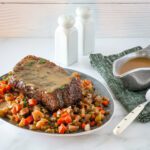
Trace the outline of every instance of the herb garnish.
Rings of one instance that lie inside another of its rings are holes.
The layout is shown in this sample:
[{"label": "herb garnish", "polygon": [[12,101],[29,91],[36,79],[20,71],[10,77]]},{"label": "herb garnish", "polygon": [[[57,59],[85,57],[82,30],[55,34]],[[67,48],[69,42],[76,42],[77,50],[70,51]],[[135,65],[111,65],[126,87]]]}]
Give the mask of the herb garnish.
[{"label": "herb garnish", "polygon": [[27,98],[25,96],[23,99],[24,108],[25,107],[28,105],[27,100]]},{"label": "herb garnish", "polygon": [[59,89],[63,90],[65,87],[65,85],[64,85],[59,88]]},{"label": "herb garnish", "polygon": [[36,63],[34,62],[36,61],[32,61],[28,63],[27,62],[26,66],[31,66]]},{"label": "herb garnish", "polygon": [[46,63],[46,60],[42,58],[39,60],[39,64],[43,64]]},{"label": "herb garnish", "polygon": [[8,81],[12,75],[12,72],[9,72],[9,73],[3,76],[2,76],[0,80],[3,79],[1,80]]}]

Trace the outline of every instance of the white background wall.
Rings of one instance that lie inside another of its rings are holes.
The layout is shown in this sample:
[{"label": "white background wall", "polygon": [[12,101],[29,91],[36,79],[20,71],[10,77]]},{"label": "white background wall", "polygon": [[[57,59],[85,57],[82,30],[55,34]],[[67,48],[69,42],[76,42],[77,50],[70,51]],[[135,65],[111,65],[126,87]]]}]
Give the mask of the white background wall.
[{"label": "white background wall", "polygon": [[61,14],[65,13],[66,14],[70,14],[74,15],[74,11],[77,6],[85,6],[83,5],[89,6],[92,10],[96,25],[96,31],[97,29],[96,36],[99,38],[133,38],[150,38],[150,0],[0,0],[0,37],[53,37],[54,33],[57,23],[57,17]]}]

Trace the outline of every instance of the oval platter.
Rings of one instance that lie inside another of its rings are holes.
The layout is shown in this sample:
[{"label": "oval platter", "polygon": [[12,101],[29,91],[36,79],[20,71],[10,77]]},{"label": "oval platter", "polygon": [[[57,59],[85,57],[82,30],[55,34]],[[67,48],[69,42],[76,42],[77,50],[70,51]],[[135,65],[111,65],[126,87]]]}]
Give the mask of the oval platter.
[{"label": "oval platter", "polygon": [[[65,136],[63,137],[70,136],[79,136],[87,134],[92,134],[90,133],[96,132],[102,129],[104,129],[104,127],[110,125],[108,124],[112,118],[114,114],[114,100],[113,95],[109,89],[110,88],[108,88],[102,83],[96,79],[84,73],[74,70],[65,68],[65,70],[69,73],[67,74],[72,74],[73,72],[77,72],[81,75],[81,79],[87,79],[92,81],[94,85],[95,89],[95,92],[100,95],[105,96],[110,99],[110,104],[108,108],[107,109],[110,113],[105,119],[103,123],[100,127],[97,127],[88,131],[84,131],[73,133],[65,134],[47,133],[40,131],[29,130],[29,129],[19,127],[6,119],[7,118],[0,118],[1,121],[6,123],[10,125],[12,127],[18,129],[20,129],[20,131],[26,133],[26,132],[30,132],[32,134],[39,134],[51,136]],[[1,79],[3,76],[0,78]]]}]

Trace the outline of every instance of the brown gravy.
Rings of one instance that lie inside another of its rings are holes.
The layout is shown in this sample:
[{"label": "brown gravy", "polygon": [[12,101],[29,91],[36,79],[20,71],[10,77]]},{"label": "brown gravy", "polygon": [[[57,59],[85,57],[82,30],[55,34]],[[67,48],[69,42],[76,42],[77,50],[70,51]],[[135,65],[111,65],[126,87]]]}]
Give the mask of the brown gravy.
[{"label": "brown gravy", "polygon": [[126,72],[130,71],[134,69],[141,68],[150,68],[150,58],[146,57],[139,57],[131,59],[122,65],[119,70],[119,74],[122,74]]},{"label": "brown gravy", "polygon": [[68,74],[64,72],[58,71],[57,67],[54,67],[50,68],[43,64],[39,64],[39,63],[35,61],[34,63],[32,60],[24,64],[23,65],[22,70],[17,72],[16,75],[16,79],[17,77],[19,81],[20,80],[24,81],[26,85],[33,87],[35,86],[50,93],[54,91],[54,90],[63,86],[66,84],[69,84],[71,82],[71,78]]}]

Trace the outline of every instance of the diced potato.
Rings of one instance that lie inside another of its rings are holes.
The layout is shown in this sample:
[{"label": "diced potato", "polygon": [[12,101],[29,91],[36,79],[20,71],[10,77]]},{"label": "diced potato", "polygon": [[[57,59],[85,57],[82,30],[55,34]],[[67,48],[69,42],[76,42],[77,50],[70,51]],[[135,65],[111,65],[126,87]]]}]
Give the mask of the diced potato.
[{"label": "diced potato", "polygon": [[36,127],[40,129],[41,128],[43,128],[47,123],[48,125],[48,120],[44,118],[41,119],[41,120],[36,123]]},{"label": "diced potato", "polygon": [[84,116],[85,114],[85,108],[82,108],[81,111],[81,116]]},{"label": "diced potato", "polygon": [[42,107],[42,111],[44,114],[48,113],[47,109],[43,108]]},{"label": "diced potato", "polygon": [[98,95],[95,97],[95,101],[99,102],[100,104],[102,101],[102,97]]},{"label": "diced potato", "polygon": [[12,118],[13,121],[18,122],[20,121],[20,118],[18,114],[17,115],[13,115]]},{"label": "diced potato", "polygon": [[90,93],[88,93],[87,96],[88,99],[92,99],[92,96],[94,96]]},{"label": "diced potato", "polygon": [[70,105],[69,107],[66,108],[66,111],[69,113],[71,113],[72,109]]},{"label": "diced potato", "polygon": [[81,126],[81,122],[75,122],[74,125],[77,126]]},{"label": "diced potato", "polygon": [[41,108],[38,106],[40,105],[35,105],[33,108],[33,110],[39,110],[40,112]]},{"label": "diced potato", "polygon": [[29,129],[32,130],[36,130],[37,128],[35,124],[31,124],[30,126],[29,124]]},{"label": "diced potato", "polygon": [[96,117],[95,120],[96,122],[100,122],[102,120],[102,116],[100,112]]},{"label": "diced potato", "polygon": [[10,101],[14,100],[14,96],[13,95],[9,93],[10,94],[5,94],[5,99],[6,101]]},{"label": "diced potato", "polygon": [[26,107],[21,110],[20,111],[20,115],[22,115],[22,116],[29,113],[29,109],[30,108]]},{"label": "diced potato", "polygon": [[69,131],[74,132],[78,130],[79,128],[79,126],[69,125],[68,126]]},{"label": "diced potato", "polygon": [[90,129],[90,125],[88,124],[86,124],[84,129],[85,131],[89,131]]},{"label": "diced potato", "polygon": [[77,113],[81,110],[76,106],[74,108],[74,112]]},{"label": "diced potato", "polygon": [[104,114],[101,113],[101,119],[102,121],[105,117]]},{"label": "diced potato", "polygon": [[99,114],[100,111],[98,107],[95,107],[95,113],[98,114]]},{"label": "diced potato", "polygon": [[8,114],[6,116],[9,120],[13,121],[13,116]]},{"label": "diced potato", "polygon": [[54,116],[50,117],[51,122],[52,121],[56,121],[56,117],[52,117]]},{"label": "diced potato", "polygon": [[24,98],[24,94],[23,93],[19,93],[19,94],[18,98],[23,99]]},{"label": "diced potato", "polygon": [[76,115],[75,120],[75,122],[78,122],[81,118],[81,116],[80,115]]},{"label": "diced potato", "polygon": [[34,121],[38,121],[45,116],[44,115],[41,111],[37,110],[34,110],[32,113],[32,114]]},{"label": "diced potato", "polygon": [[80,74],[77,72],[73,72],[72,74],[72,78],[73,77],[80,79]]},{"label": "diced potato", "polygon": [[24,127],[25,125],[25,118],[22,118],[18,125],[21,127]]},{"label": "diced potato", "polygon": [[92,103],[92,98],[86,98],[86,96],[83,100],[86,104],[91,105]]},{"label": "diced potato", "polygon": [[19,103],[24,104],[24,100],[23,102],[24,97],[23,93],[19,93],[18,97],[17,95],[15,99],[16,103]]},{"label": "diced potato", "polygon": [[9,109],[7,108],[9,107],[5,107],[1,109],[0,110],[0,117],[5,117],[6,116]]},{"label": "diced potato", "polygon": [[95,104],[95,106],[100,106],[100,102],[96,101]]},{"label": "diced potato", "polygon": [[93,87],[93,85],[91,81],[89,80],[85,80],[87,79],[83,80],[82,79],[81,85],[84,89],[91,90]]},{"label": "diced potato", "polygon": [[61,112],[61,110],[59,109],[56,114],[58,118],[59,116],[60,118]]},{"label": "diced potato", "polygon": [[90,120],[91,114],[86,114],[85,116],[85,120],[88,121]]},{"label": "diced potato", "polygon": [[55,133],[55,130],[50,128],[48,128],[45,132],[51,133]]}]

